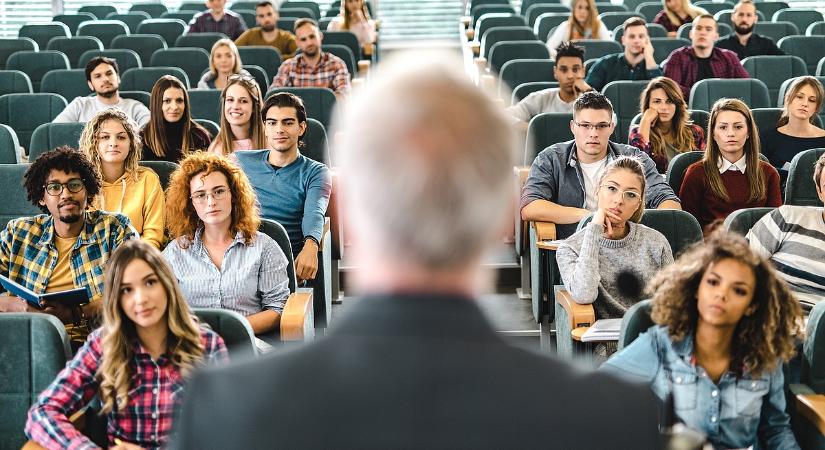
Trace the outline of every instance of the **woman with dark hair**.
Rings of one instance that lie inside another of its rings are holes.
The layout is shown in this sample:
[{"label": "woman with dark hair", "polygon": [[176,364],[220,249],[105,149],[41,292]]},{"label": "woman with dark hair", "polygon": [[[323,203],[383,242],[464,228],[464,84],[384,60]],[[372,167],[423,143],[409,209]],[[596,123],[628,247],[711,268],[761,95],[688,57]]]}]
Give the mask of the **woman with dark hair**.
[{"label": "woman with dark hair", "polygon": [[140,133],[143,144],[143,152],[142,159],[148,161],[163,161],[178,162],[191,151],[206,150],[211,142],[211,136],[207,130],[192,120],[190,102],[186,88],[178,78],[170,75],[160,77],[152,88],[150,104],[151,115],[150,120]]}]

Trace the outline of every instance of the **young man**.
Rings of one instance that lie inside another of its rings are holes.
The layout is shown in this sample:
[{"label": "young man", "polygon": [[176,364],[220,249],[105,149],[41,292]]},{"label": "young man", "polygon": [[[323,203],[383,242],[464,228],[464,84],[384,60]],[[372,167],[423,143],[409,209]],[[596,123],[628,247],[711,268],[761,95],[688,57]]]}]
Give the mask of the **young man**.
[{"label": "young man", "polygon": [[557,53],[553,73],[555,79],[559,84],[559,88],[551,88],[531,93],[517,104],[508,108],[508,112],[516,119],[516,127],[521,130],[527,131],[529,121],[538,114],[552,112],[573,112],[573,103],[580,94],[593,89],[584,81],[584,49],[569,42],[566,42],[557,47]]},{"label": "young man", "polygon": [[79,308],[71,308],[59,303],[47,303],[42,310],[31,307],[26,301],[7,295],[0,296],[0,312],[41,312],[54,315],[64,323],[74,344],[82,344],[89,331],[89,326],[98,317],[103,288],[105,264],[110,254],[126,239],[139,237],[125,215],[86,210],[100,190],[100,180],[96,168],[77,150],[64,146],[42,155],[26,171],[24,184],[29,200],[43,210],[45,214],[11,220],[0,234],[0,273],[39,294],[85,287],[91,301]]},{"label": "young man", "polygon": [[294,29],[298,47],[301,53],[283,62],[273,82],[271,87],[324,87],[332,89],[339,99],[348,95],[350,88],[350,75],[344,61],[337,57],[321,50],[323,36],[314,20],[303,17],[295,22]]},{"label": "young man", "polygon": [[205,3],[207,10],[194,16],[190,22],[188,33],[215,32],[223,33],[233,40],[237,39],[247,28],[245,22],[240,16],[233,12],[225,9],[226,0],[206,0]]},{"label": "young man", "polygon": [[279,19],[279,13],[270,1],[262,1],[256,5],[256,22],[258,26],[244,32],[236,41],[236,46],[270,46],[276,48],[280,53],[283,59],[291,58],[294,54],[297,48],[295,37],[292,33],[277,28],[277,23]]},{"label": "young man", "polygon": [[599,179],[608,162],[620,155],[634,156],[640,160],[645,168],[646,182],[646,208],[681,209],[679,199],[657,170],[654,162],[644,153],[632,146],[610,142],[609,138],[615,126],[612,105],[605,96],[597,92],[588,92],[581,95],[574,104],[574,118],[570,124],[575,140],[554,144],[541,152],[533,163],[521,197],[521,215],[524,220],[553,222],[557,224],[557,238],[562,239],[573,234],[580,220],[597,209],[596,188]]},{"label": "young man", "polygon": [[300,151],[307,128],[307,118],[305,108],[300,98],[290,93],[277,93],[267,99],[262,109],[268,149],[235,153],[238,162],[251,181],[260,204],[262,216],[279,222],[287,230],[295,259],[296,276],[300,280],[314,280],[318,267],[318,250],[323,230],[324,218],[331,191],[331,181],[328,168],[323,164],[303,156]]},{"label": "young man", "polygon": [[88,86],[96,95],[92,97],[76,97],[68,105],[53,121],[57,123],[66,122],[87,122],[99,112],[109,108],[116,108],[123,111],[142,128],[148,122],[150,117],[149,109],[140,102],[136,100],[121,98],[119,94],[119,88],[120,82],[118,65],[115,59],[100,56],[92,59],[87,63],[85,70]]},{"label": "young man", "polygon": [[754,33],[754,27],[758,20],[755,6],[752,0],[741,0],[735,5],[731,19],[734,29],[734,33],[716,42],[717,47],[735,52],[740,60],[751,56],[764,55],[784,55],[785,53],[776,46],[772,39]]},{"label": "young man", "polygon": [[634,16],[623,23],[623,34],[621,40],[624,47],[624,52],[605,56],[597,60],[591,68],[586,78],[587,84],[597,91],[601,91],[605,85],[612,81],[619,80],[648,80],[662,75],[662,71],[653,57],[654,50],[649,38],[645,20]]},{"label": "young man", "polygon": [[714,47],[714,43],[719,36],[715,19],[710,14],[701,14],[694,18],[690,32],[691,46],[687,46],[674,50],[665,62],[664,75],[672,79],[680,85],[685,99],[689,100],[691,87],[698,81],[709,78],[749,78],[749,75],[742,66],[736,54],[731,51]]}]

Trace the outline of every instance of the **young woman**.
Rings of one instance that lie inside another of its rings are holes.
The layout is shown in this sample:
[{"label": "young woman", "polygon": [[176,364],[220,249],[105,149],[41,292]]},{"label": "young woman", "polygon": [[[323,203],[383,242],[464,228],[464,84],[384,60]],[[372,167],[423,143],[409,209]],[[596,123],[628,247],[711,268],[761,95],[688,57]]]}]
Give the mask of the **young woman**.
[{"label": "young woman", "polygon": [[131,223],[142,238],[159,249],[164,242],[164,193],[157,175],[153,170],[138,165],[142,152],[141,141],[137,131],[137,125],[120,110],[112,108],[97,113],[85,126],[80,139],[80,149],[97,168],[102,177],[101,190],[91,206],[97,209],[124,214],[130,219]]},{"label": "young woman", "polygon": [[163,253],[172,267],[189,304],[194,307],[224,308],[236,311],[247,317],[255,334],[270,333],[278,327],[282,310],[289,295],[286,257],[276,242],[268,236],[258,231],[260,220],[254,192],[248,179],[239,167],[225,158],[207,153],[194,153],[181,161],[181,167],[172,174],[167,192],[167,225],[173,241],[168,244]]},{"label": "young woman", "polygon": [[679,195],[684,210],[694,215],[707,235],[732,212],[739,209],[757,207],[776,207],[782,204],[779,173],[768,163],[760,160],[760,141],[751,111],[742,100],[722,98],[716,102],[711,111],[707,132],[713,136],[708,142],[703,159],[689,166],[684,176]]},{"label": "young woman", "polygon": [[771,263],[752,252],[743,237],[717,233],[705,242],[694,247],[653,278],[649,287],[653,294],[652,318],[657,325],[641,335],[631,344],[601,366],[605,369],[649,384],[654,393],[663,401],[672,393],[676,418],[689,427],[704,433],[714,448],[752,448],[761,440],[765,448],[798,449],[786,412],[782,361],[788,361],[794,352],[794,334],[801,331],[801,309],[784,283],[779,280]]},{"label": "young woman", "polygon": [[228,78],[232,75],[239,74],[250,75],[247,71],[242,68],[242,64],[238,49],[232,40],[225,38],[217,41],[213,44],[210,55],[209,71],[204,73],[196,87],[200,89],[223,89],[227,84]]},{"label": "young woman", "polygon": [[29,410],[25,432],[30,439],[47,448],[78,448],[97,447],[71,424],[69,417],[87,405],[98,394],[108,421],[107,431],[109,448],[127,449],[148,448],[156,449],[165,446],[172,423],[182,398],[181,392],[186,380],[197,367],[205,363],[226,361],[226,350],[223,340],[215,333],[199,326],[197,320],[193,318],[171,270],[158,250],[144,241],[131,240],[118,247],[109,260],[104,288],[102,327],[92,333],[84,345]]},{"label": "young woman", "polygon": [[221,116],[220,131],[210,146],[209,152],[224,156],[238,150],[250,150],[267,148],[261,113],[262,97],[257,83],[252,77],[243,75],[232,75],[229,80],[221,95],[222,112]]},{"label": "young woman", "polygon": [[598,39],[607,40],[612,39],[612,34],[598,18],[599,13],[595,4],[595,0],[574,0],[571,5],[572,11],[568,20],[558,26],[548,39],[547,45],[551,55],[551,58],[555,58],[556,48],[563,42],[584,39]]},{"label": "young woman", "polygon": [[367,48],[374,44],[377,37],[376,26],[374,21],[370,17],[368,9],[364,0],[344,0],[341,2],[340,13],[329,24],[327,29],[330,31],[349,31],[355,34],[362,48]]},{"label": "young woman", "polygon": [[640,161],[630,157],[622,156],[610,162],[601,176],[597,190],[598,208],[589,224],[561,243],[556,253],[559,270],[565,286],[577,303],[593,304],[598,318],[620,318],[637,299],[629,299],[622,295],[616,283],[617,276],[622,272],[633,271],[642,277],[655,272],[673,261],[670,245],[661,233],[638,223],[644,212],[645,175]]},{"label": "young woman", "polygon": [[170,75],[164,75],[154,85],[151,94],[150,106],[151,118],[141,132],[141,139],[143,143],[142,160],[179,162],[183,157],[193,151],[206,150],[209,146],[211,139],[209,132],[191,119],[190,101],[186,88],[178,78]]},{"label": "young woman", "polygon": [[680,26],[684,24],[689,23],[698,15],[706,13],[704,9],[692,5],[690,0],[662,0],[663,10],[658,13],[654,19],[654,23],[659,24],[666,28],[669,37],[675,37]]},{"label": "young woman", "polygon": [[647,153],[656,164],[659,173],[665,173],[670,160],[679,153],[698,150],[704,150],[705,144],[704,132],[700,126],[694,124],[690,121],[687,107],[679,87],[674,81],[666,77],[659,77],[652,79],[643,92],[640,101],[640,110],[642,114],[640,124],[631,127],[629,137],[629,144],[638,148]]}]

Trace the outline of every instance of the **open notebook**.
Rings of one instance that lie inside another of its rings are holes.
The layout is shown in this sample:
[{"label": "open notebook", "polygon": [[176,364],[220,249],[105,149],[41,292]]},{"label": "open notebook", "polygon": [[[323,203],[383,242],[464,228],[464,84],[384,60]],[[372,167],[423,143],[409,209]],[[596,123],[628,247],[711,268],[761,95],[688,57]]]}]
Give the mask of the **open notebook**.
[{"label": "open notebook", "polygon": [[605,341],[614,341],[618,340],[620,333],[622,318],[616,319],[604,319],[598,320],[582,335],[581,340],[582,342]]}]

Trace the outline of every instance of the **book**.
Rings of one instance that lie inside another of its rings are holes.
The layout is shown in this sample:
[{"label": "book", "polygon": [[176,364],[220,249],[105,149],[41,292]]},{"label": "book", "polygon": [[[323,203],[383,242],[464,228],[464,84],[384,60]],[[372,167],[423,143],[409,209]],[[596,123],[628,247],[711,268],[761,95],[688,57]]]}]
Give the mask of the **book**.
[{"label": "book", "polygon": [[605,319],[597,320],[581,337],[581,342],[606,341],[617,341],[619,338],[622,319],[618,318],[619,319]]},{"label": "book", "polygon": [[35,308],[42,309],[45,302],[58,302],[68,306],[78,306],[89,302],[89,297],[87,289],[85,287],[50,293],[38,294],[24,286],[3,275],[0,275],[0,284],[11,294],[19,297],[25,300]]}]

